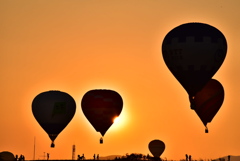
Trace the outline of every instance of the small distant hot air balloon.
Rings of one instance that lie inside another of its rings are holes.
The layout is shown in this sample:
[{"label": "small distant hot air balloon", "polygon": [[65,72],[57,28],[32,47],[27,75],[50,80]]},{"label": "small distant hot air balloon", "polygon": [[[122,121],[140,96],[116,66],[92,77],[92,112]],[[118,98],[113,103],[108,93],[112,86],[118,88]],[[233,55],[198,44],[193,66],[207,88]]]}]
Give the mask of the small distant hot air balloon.
[{"label": "small distant hot air balloon", "polygon": [[54,141],[61,131],[66,127],[73,117],[75,113],[76,109],[76,104],[73,98],[68,94],[64,92],[58,91],[48,91],[41,93],[35,97],[32,103],[32,111],[35,118],[41,126],[49,136],[52,141],[51,147],[54,147]]},{"label": "small distant hot air balloon", "polygon": [[155,158],[160,158],[161,154],[163,153],[165,149],[165,145],[163,141],[156,139],[157,140],[152,140],[148,145],[148,147],[150,151]]},{"label": "small distant hot air balloon", "polygon": [[220,82],[214,79],[211,79],[204,87],[203,89],[196,94],[193,100],[190,99],[191,103],[191,106],[194,106],[194,109],[197,114],[203,123],[206,128],[205,132],[208,133],[207,123],[210,123],[221,107],[224,100],[224,89]]},{"label": "small distant hot air balloon", "polygon": [[4,151],[0,152],[0,161],[15,161],[15,157],[14,156],[11,152],[7,151]]},{"label": "small distant hot air balloon", "polygon": [[[104,89],[94,89],[96,90],[91,90],[89,91],[83,96],[81,104],[83,113],[94,128],[96,131],[101,133],[102,137],[103,137],[112,124],[113,124],[114,118],[119,116],[122,110],[123,102],[122,98],[121,97],[116,91]],[[104,143],[101,137],[100,142],[100,143]]]},{"label": "small distant hot air balloon", "polygon": [[197,92],[200,91],[213,76],[221,66],[225,58],[227,50],[227,42],[223,34],[216,28],[207,24],[201,23],[187,23],[176,27],[167,34],[164,39],[162,45],[162,52],[163,58],[167,66],[171,72],[184,88],[187,92],[190,97],[194,97]]}]

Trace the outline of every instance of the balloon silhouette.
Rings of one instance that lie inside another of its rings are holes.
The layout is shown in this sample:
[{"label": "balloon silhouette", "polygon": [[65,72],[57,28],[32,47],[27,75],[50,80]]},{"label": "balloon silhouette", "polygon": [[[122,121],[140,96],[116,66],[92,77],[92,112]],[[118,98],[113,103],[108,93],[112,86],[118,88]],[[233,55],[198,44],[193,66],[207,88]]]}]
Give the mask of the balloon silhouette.
[{"label": "balloon silhouette", "polygon": [[164,142],[163,142],[160,140],[159,140],[155,139],[157,140],[152,140],[148,145],[148,147],[150,151],[154,157],[159,158],[164,151],[165,150],[165,146]]},{"label": "balloon silhouette", "polygon": [[194,99],[190,99],[191,103],[191,106],[194,106],[194,109],[197,114],[203,123],[206,128],[205,132],[208,133],[207,123],[210,123],[221,107],[224,100],[224,89],[220,82],[214,79],[211,79],[204,87],[204,88],[195,95]]},{"label": "balloon silhouette", "polygon": [[187,23],[179,26],[170,31],[165,37],[162,44],[162,53],[165,63],[171,72],[180,83],[187,92],[190,97],[192,97],[206,85],[206,84],[213,76],[221,66],[225,58],[227,50],[227,42],[223,34],[219,30],[214,27],[207,24],[201,23]]},{"label": "balloon silhouette", "polygon": [[3,151],[1,152],[0,153],[0,161],[15,161],[15,157],[11,152],[7,151]]},{"label": "balloon silhouette", "polygon": [[[120,95],[116,92],[112,90],[100,89],[94,89],[96,90],[91,90],[86,93],[85,94],[82,99],[81,106],[82,106],[82,110],[85,116],[97,132],[100,132],[102,136],[104,136],[106,132],[110,127],[113,123],[114,118],[119,116],[122,110],[123,102],[123,101]],[[101,138],[99,143],[103,143],[103,139]]]},{"label": "balloon silhouette", "polygon": [[40,125],[45,131],[49,136],[52,141],[51,147],[54,147],[54,141],[61,131],[66,127],[73,117],[75,113],[76,109],[76,104],[73,98],[68,94],[64,92],[58,91],[47,91],[37,95],[34,99],[32,103],[32,111],[35,118]]}]

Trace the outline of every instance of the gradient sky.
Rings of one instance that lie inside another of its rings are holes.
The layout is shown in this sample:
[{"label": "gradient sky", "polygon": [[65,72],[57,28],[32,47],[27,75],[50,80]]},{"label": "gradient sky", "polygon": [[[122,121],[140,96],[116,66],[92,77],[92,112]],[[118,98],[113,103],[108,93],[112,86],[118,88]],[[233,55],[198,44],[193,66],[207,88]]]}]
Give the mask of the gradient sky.
[{"label": "gradient sky", "polygon": [[[183,159],[186,153],[192,155],[192,159],[213,159],[227,155],[240,155],[240,85],[240,62],[240,47],[240,17],[240,0],[180,0],[26,0],[22,1],[14,0],[0,0],[0,69],[1,97],[0,120],[0,151],[10,151],[15,154],[24,154],[26,159],[33,159],[35,137],[35,159],[43,159],[44,152],[50,154],[50,159],[72,159],[72,145],[76,144],[76,154],[85,154],[86,158],[92,158],[94,153],[104,156],[117,154],[136,153],[149,154],[148,143],[154,139],[159,139],[165,142],[166,148],[161,157],[169,159]],[[188,22],[200,22],[209,24],[219,29],[226,37],[228,44],[228,51],[225,61],[213,78],[221,82],[225,90],[225,100],[219,112],[208,126],[209,134],[204,133],[204,126],[194,111],[190,109],[187,93],[167,68],[162,58],[161,45],[164,37],[170,30],[179,25]],[[34,118],[31,108],[32,99],[38,94],[49,90],[58,90],[69,93],[76,100],[77,108],[75,116],[66,128],[60,133],[55,142],[55,148],[50,148],[50,139]],[[118,123],[112,125],[104,137],[104,144],[99,144],[100,134],[95,131],[83,114],[80,105],[82,97],[90,89],[110,89],[115,90],[122,96],[124,103],[123,109]]]}]

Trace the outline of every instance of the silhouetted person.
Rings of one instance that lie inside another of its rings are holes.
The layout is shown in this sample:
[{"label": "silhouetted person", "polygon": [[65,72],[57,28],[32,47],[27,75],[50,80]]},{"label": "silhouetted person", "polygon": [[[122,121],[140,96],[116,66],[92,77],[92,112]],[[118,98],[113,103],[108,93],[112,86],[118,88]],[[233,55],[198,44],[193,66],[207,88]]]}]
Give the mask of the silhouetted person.
[{"label": "silhouetted person", "polygon": [[49,160],[49,153],[47,153],[47,160]]},{"label": "silhouetted person", "polygon": [[82,156],[82,160],[85,160],[85,157],[83,153]]},{"label": "silhouetted person", "polygon": [[230,161],[230,155],[228,155],[228,161]]},{"label": "silhouetted person", "polygon": [[96,155],[94,153],[93,157],[94,161],[96,159]]},{"label": "silhouetted person", "polygon": [[144,154],[143,159],[144,160],[146,160],[146,156]]},{"label": "silhouetted person", "polygon": [[146,158],[149,160],[150,158],[149,154],[148,153]]},{"label": "silhouetted person", "polygon": [[186,155],[186,161],[188,161],[188,155],[186,153],[185,157]]},{"label": "silhouetted person", "polygon": [[189,155],[189,161],[191,161],[191,155]]},{"label": "silhouetted person", "polygon": [[20,155],[20,158],[19,156],[18,161],[21,161],[22,159],[22,155]]},{"label": "silhouetted person", "polygon": [[25,157],[21,154],[19,158],[18,157],[18,161],[24,161],[25,159]]},{"label": "silhouetted person", "polygon": [[15,156],[15,161],[18,161],[18,155]]},{"label": "silhouetted person", "polygon": [[78,155],[78,159],[76,160],[85,160],[84,154],[81,155],[83,156]]},{"label": "silhouetted person", "polygon": [[99,160],[99,154],[97,154],[97,160]]}]

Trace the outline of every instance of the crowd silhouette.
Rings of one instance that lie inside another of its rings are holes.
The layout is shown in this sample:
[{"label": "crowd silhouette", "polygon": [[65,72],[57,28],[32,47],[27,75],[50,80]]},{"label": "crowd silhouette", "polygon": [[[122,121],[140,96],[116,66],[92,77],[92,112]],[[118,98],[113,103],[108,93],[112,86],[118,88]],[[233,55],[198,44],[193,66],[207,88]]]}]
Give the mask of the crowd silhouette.
[{"label": "crowd silhouette", "polygon": [[192,161],[192,159],[191,155],[186,154],[186,161]]},{"label": "crowd silhouette", "polygon": [[[146,155],[133,153],[129,155],[128,152],[125,156],[117,157],[113,160],[133,161],[142,160],[158,161],[163,161],[163,159],[157,157],[153,157],[148,154]],[[94,154],[93,156],[93,160],[100,160],[99,154]],[[77,160],[85,160],[85,157],[83,153],[82,156],[78,155]]]},{"label": "crowd silhouette", "polygon": [[[128,154],[128,153],[125,155],[116,157],[113,159],[108,159],[106,160],[129,161],[138,161],[142,160],[149,161],[167,161],[167,158],[155,157],[149,155],[148,153],[147,155],[135,153]],[[193,160],[191,155],[185,154],[185,159],[181,159],[180,161],[196,161],[198,160]],[[15,157],[15,161],[25,161],[25,156],[21,154],[20,157],[17,154]],[[100,159],[99,154],[94,154],[93,157],[93,159],[87,159],[88,160],[103,160],[105,159]],[[80,155],[78,155],[77,160],[86,160],[84,154]],[[220,158],[216,160],[210,160],[213,161],[225,161],[225,158]],[[49,160],[51,154],[47,153],[47,157],[43,160]],[[231,157],[232,156],[228,155],[226,160],[229,161],[230,161]]]},{"label": "crowd silhouette", "polygon": [[25,161],[25,156],[21,154],[19,158],[17,154],[15,157],[15,161]]},{"label": "crowd silhouette", "polygon": [[78,159],[76,160],[85,160],[85,157],[83,153],[82,156],[78,155]]}]

